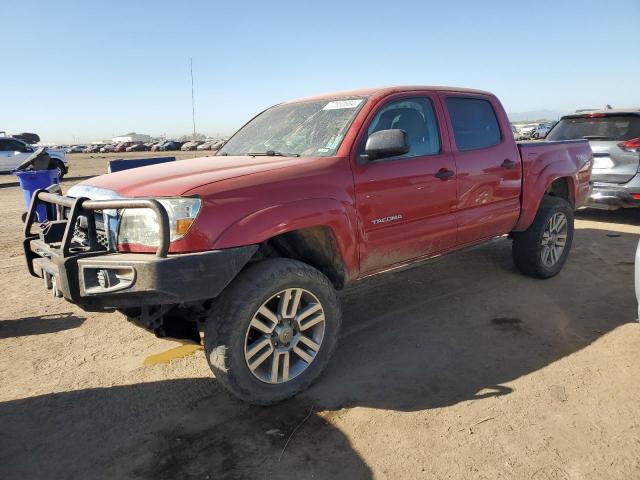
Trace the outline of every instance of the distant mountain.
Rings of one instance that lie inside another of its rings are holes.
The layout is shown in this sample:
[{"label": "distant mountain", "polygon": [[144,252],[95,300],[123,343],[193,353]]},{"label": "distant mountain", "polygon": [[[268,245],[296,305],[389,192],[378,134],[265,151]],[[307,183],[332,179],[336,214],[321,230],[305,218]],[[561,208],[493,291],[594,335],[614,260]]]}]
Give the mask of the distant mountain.
[{"label": "distant mountain", "polygon": [[540,120],[558,120],[562,116],[567,114],[571,112],[568,112],[548,110],[537,110],[533,111],[508,113],[508,117],[511,122],[533,121]]}]

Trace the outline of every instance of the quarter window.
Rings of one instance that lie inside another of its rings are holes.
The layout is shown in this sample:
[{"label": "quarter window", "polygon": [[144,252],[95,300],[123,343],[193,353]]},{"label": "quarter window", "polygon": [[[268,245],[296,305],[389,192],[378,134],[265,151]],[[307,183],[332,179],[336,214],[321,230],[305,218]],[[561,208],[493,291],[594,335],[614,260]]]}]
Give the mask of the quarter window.
[{"label": "quarter window", "polygon": [[409,98],[391,102],[383,107],[376,115],[369,125],[366,133],[359,147],[359,155],[364,154],[365,147],[368,136],[378,131],[390,129],[400,129],[405,131],[410,148],[408,153],[398,158],[403,158],[436,154],[440,152],[440,142],[436,115],[431,101],[427,98]]},{"label": "quarter window", "polygon": [[496,115],[490,102],[482,99],[463,97],[447,97],[446,103],[452,125],[456,145],[459,150],[469,150],[486,148],[494,146],[501,142],[501,133]]}]

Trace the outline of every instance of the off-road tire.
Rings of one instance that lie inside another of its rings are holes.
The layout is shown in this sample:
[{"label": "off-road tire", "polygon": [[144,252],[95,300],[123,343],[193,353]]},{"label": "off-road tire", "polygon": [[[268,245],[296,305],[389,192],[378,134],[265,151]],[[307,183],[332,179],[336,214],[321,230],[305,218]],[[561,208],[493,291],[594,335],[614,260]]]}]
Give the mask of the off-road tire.
[{"label": "off-road tire", "polygon": [[[292,259],[276,258],[266,260],[250,266],[240,273],[215,301],[204,327],[204,342],[207,361],[217,380],[234,395],[245,402],[256,405],[269,405],[285,400],[308,388],[324,370],[336,346],[341,323],[341,312],[335,290],[329,280],[320,272],[307,264]],[[261,381],[250,370],[245,359],[245,334],[254,315],[261,305],[278,292],[288,288],[302,288],[314,294],[324,310],[325,317],[324,338],[315,358],[301,374],[284,383],[272,384]]]},{"label": "off-road tire", "polygon": [[[561,198],[545,195],[533,222],[525,232],[513,232],[512,256],[515,264],[519,271],[528,276],[542,279],[552,277],[559,273],[567,259],[571,247],[574,230],[574,215],[572,206],[565,200]],[[562,253],[553,266],[546,266],[543,261],[543,236],[549,224],[550,220],[556,213],[562,213],[566,218],[567,224],[566,241]]]}]

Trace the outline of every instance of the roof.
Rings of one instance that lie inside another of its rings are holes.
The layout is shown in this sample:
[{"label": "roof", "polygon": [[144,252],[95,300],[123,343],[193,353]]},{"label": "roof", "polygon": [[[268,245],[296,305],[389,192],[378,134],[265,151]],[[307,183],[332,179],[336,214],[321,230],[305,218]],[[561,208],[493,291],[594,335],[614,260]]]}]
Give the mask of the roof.
[{"label": "roof", "polygon": [[605,109],[598,109],[582,111],[578,113],[574,113],[562,116],[562,118],[570,117],[574,117],[587,116],[593,114],[640,114],[640,108],[636,107],[634,108],[627,108]]},{"label": "roof", "polygon": [[445,86],[412,85],[406,86],[394,86],[371,88],[366,88],[347,91],[332,92],[318,95],[300,98],[288,101],[283,103],[294,103],[304,101],[330,99],[348,97],[358,97],[362,96],[377,97],[383,97],[394,93],[398,93],[410,91],[441,91],[490,95],[494,95],[487,91],[457,87]]}]

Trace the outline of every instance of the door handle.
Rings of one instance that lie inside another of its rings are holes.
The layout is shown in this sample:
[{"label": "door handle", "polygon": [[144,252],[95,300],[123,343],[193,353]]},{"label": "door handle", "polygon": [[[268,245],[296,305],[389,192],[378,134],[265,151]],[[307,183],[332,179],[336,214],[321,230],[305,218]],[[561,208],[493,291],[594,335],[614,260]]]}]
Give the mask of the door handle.
[{"label": "door handle", "polygon": [[434,176],[444,181],[445,181],[449,178],[455,175],[455,171],[449,170],[445,168],[441,168]]},{"label": "door handle", "polygon": [[506,159],[502,162],[501,167],[508,169],[509,169],[515,166],[516,164],[517,163],[509,159]]}]

